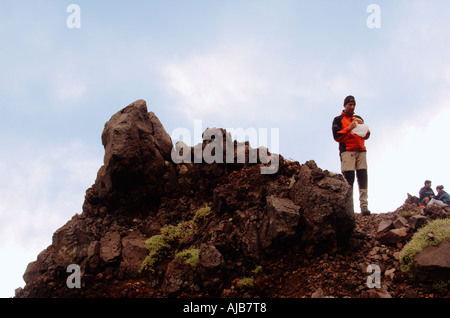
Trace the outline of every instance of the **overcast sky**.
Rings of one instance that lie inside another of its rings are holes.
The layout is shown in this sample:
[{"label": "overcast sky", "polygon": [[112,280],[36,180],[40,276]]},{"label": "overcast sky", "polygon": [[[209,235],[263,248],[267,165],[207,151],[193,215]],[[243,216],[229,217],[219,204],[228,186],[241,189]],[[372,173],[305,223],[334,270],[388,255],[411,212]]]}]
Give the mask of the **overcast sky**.
[{"label": "overcast sky", "polygon": [[[177,128],[194,129],[194,120],[201,120],[204,127],[279,129],[279,151],[283,156],[303,163],[311,158],[324,170],[340,172],[338,145],[332,138],[331,125],[333,118],[341,113],[344,97],[352,93],[357,101],[356,113],[364,118],[372,133],[367,143],[369,171],[369,209],[376,214],[393,211],[403,203],[408,193],[416,195],[426,179],[450,188],[449,148],[450,88],[450,1],[385,1],[217,0],[121,1],[1,0],[0,5],[0,99],[2,122],[0,129],[0,297],[13,297],[15,288],[25,285],[22,276],[28,263],[35,260],[39,252],[51,244],[52,234],[76,213],[81,213],[86,189],[92,185],[103,160],[101,133],[105,123],[115,113],[137,99],[146,99],[149,110],[157,115],[169,134]],[[75,14],[79,11],[66,10],[71,3],[79,5],[80,21]]]}]

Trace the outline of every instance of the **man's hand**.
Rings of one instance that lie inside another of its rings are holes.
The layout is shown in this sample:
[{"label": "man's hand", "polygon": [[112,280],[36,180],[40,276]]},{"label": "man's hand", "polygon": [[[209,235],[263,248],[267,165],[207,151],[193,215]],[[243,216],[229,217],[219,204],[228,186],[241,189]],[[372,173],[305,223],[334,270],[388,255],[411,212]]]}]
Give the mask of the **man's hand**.
[{"label": "man's hand", "polygon": [[355,127],[356,129],[357,123],[355,119],[354,122],[353,120],[347,128],[347,132],[348,130],[349,132],[353,130]]},{"label": "man's hand", "polygon": [[364,122],[359,118],[355,118],[347,128],[347,129],[349,132],[352,131],[355,127],[356,129],[357,124],[363,124]]}]

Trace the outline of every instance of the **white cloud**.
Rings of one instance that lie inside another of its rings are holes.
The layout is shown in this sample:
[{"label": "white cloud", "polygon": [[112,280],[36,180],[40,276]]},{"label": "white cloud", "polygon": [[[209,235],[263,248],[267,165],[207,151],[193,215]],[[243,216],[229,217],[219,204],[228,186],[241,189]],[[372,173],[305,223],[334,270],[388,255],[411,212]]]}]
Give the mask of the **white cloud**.
[{"label": "white cloud", "polygon": [[235,124],[236,122],[247,123],[256,121],[284,123],[302,119],[316,111],[315,107],[325,103],[331,105],[333,98],[341,99],[348,94],[349,86],[362,93],[370,94],[370,90],[365,88],[363,79],[367,74],[361,71],[367,69],[365,59],[348,60],[348,71],[344,74],[337,72],[332,59],[326,54],[310,57],[297,56],[282,45],[277,47],[270,38],[263,42],[229,43],[218,46],[205,53],[190,56],[184,59],[168,61],[161,69],[169,92],[177,101],[177,110],[189,120],[213,117],[215,123],[220,120]]},{"label": "white cloud", "polygon": [[192,120],[211,115],[228,117],[256,115],[258,111],[258,100],[268,88],[268,82],[262,73],[253,67],[254,60],[260,58],[257,44],[233,45],[232,47],[221,47],[211,52],[191,56],[184,60],[172,61],[163,67],[163,73],[166,77],[169,89],[179,100],[178,109]]},{"label": "white cloud", "polygon": [[421,1],[414,1],[404,6],[402,19],[397,19],[390,33],[390,39],[391,43],[390,54],[396,58],[397,63],[401,66],[402,70],[403,76],[408,76],[420,82],[428,82],[447,85],[450,80],[450,65],[447,58],[450,53],[450,47],[447,45],[450,40],[450,26],[447,13],[450,9],[450,3],[445,1],[439,2],[439,5],[430,5],[430,3]]},{"label": "white cloud", "polygon": [[29,262],[36,260],[38,253],[50,245],[53,233],[62,226],[74,215],[82,212],[85,190],[91,186],[95,180],[96,173],[101,165],[101,158],[97,158],[90,150],[81,143],[73,142],[67,145],[36,145],[22,141],[15,144],[5,144],[1,147],[0,172],[1,177],[0,184],[0,247],[2,258],[15,265],[3,264],[0,271],[1,281],[0,296],[8,296],[4,293],[13,293],[15,288],[23,285],[22,276]]},{"label": "white cloud", "polygon": [[416,197],[426,178],[432,180],[434,187],[441,183],[450,190],[450,173],[446,166],[445,158],[450,157],[450,151],[444,140],[448,137],[448,118],[450,118],[450,90],[447,86],[450,82],[450,65],[446,58],[450,53],[448,43],[450,32],[450,25],[446,16],[448,4],[442,2],[440,6],[435,6],[422,2],[410,2],[402,7],[403,16],[390,25],[389,40],[383,47],[385,51],[379,50],[383,58],[381,61],[385,67],[375,74],[379,82],[385,71],[386,81],[379,87],[377,99],[382,101],[389,95],[396,100],[386,100],[382,112],[383,121],[378,121],[369,143],[369,201],[377,213],[391,211],[402,205],[408,192]]},{"label": "white cloud", "polygon": [[85,190],[93,184],[97,171],[101,165],[101,160],[94,157],[82,144],[74,142],[66,146],[38,146],[29,144],[3,150],[0,168],[2,178],[0,184],[0,214],[2,221],[0,225],[0,245],[16,244],[27,245],[37,244],[42,246],[42,241],[50,242],[52,232],[62,225],[72,216],[76,213],[80,213]]},{"label": "white cloud", "polygon": [[442,184],[450,191],[450,172],[447,159],[450,155],[447,139],[448,135],[448,118],[450,118],[450,107],[448,107],[448,99],[443,98],[438,109],[442,109],[437,113],[431,113],[427,119],[420,117],[410,122],[391,126],[378,138],[374,140],[369,153],[369,173],[371,201],[376,212],[387,212],[401,206],[406,198],[407,193],[418,196],[418,191],[423,185],[424,180],[429,179],[433,181],[433,187]]},{"label": "white cloud", "polygon": [[[56,102],[61,103],[78,99],[82,98],[88,92],[87,85],[81,82],[71,81],[62,81],[55,85],[53,95]],[[61,105],[66,105],[64,104],[58,104]]]},{"label": "white cloud", "polygon": [[349,94],[353,94],[358,96],[358,99],[365,98],[373,98],[376,93],[379,83],[373,80],[374,65],[372,64],[374,59],[372,54],[368,54],[363,56],[359,55],[350,55],[340,68],[333,69],[330,64],[330,70],[343,69],[344,71],[333,73],[333,71],[326,78],[326,76],[322,79],[324,83],[327,83],[331,94],[337,97],[339,101]]},{"label": "white cloud", "polygon": [[27,144],[27,146],[16,146],[8,151],[4,151],[0,168],[2,178],[0,184],[0,214],[1,220],[0,245],[17,244],[40,244],[44,240],[48,241],[54,230],[61,226],[72,216],[76,213],[80,213],[85,190],[90,187],[95,179],[96,172],[101,165],[101,160],[95,157],[81,144],[75,142],[66,146],[38,146]]},{"label": "white cloud", "polygon": [[0,262],[0,285],[0,298],[9,298],[14,296],[14,292],[16,288],[24,286],[24,282],[22,277],[29,262],[34,259],[30,259],[30,255],[37,255],[41,250],[30,248],[26,246],[14,245],[16,246],[6,246],[0,247],[0,255],[2,255],[2,262]]}]

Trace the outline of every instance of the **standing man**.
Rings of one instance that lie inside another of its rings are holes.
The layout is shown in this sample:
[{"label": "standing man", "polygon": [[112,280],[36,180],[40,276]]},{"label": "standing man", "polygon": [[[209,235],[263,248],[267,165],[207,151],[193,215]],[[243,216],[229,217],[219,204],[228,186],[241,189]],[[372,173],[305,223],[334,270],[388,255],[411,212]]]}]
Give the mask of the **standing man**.
[{"label": "standing man", "polygon": [[370,131],[363,137],[352,133],[352,130],[359,124],[365,123],[361,117],[354,114],[356,104],[355,99],[352,95],[345,97],[344,104],[344,109],[340,115],[334,118],[332,126],[333,138],[339,143],[339,147],[341,163],[341,171],[345,178],[353,189],[355,177],[355,170],[359,188],[360,207],[362,215],[371,215],[368,206],[368,179],[366,153],[365,141],[370,137]]}]

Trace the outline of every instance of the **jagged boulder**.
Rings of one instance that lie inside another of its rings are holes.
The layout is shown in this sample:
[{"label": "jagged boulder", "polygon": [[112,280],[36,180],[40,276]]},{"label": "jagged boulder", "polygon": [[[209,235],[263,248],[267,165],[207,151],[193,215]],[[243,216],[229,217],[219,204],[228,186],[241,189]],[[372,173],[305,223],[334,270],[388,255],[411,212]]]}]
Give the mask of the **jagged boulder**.
[{"label": "jagged boulder", "polygon": [[121,239],[121,262],[119,268],[119,277],[135,277],[139,276],[139,270],[148,252],[145,246],[144,242],[146,238],[139,230],[132,231]]},{"label": "jagged boulder", "polygon": [[105,125],[102,135],[102,143],[105,149],[104,164],[98,172],[96,180],[92,188],[87,191],[84,207],[84,211],[89,214],[97,214],[102,210],[109,213],[132,213],[142,212],[143,207],[147,208],[157,206],[162,195],[177,188],[177,181],[175,169],[171,162],[172,141],[157,117],[152,112],[148,112],[146,102],[142,100],[138,100],[115,114]]},{"label": "jagged boulder", "polygon": [[183,288],[186,283],[188,285],[193,284],[194,278],[194,272],[191,265],[186,262],[180,258],[174,258],[168,265],[164,276],[164,280],[161,289],[165,297],[176,296]]},{"label": "jagged boulder", "polygon": [[422,282],[428,282],[439,281],[448,282],[450,278],[450,239],[444,239],[439,245],[435,246],[430,245],[426,247],[414,257],[413,267],[416,279]]},{"label": "jagged boulder", "polygon": [[393,224],[392,220],[388,219],[384,219],[379,223],[377,231],[378,234],[383,233],[385,233],[388,232],[391,228],[392,230]]},{"label": "jagged boulder", "polygon": [[269,196],[267,199],[267,206],[262,223],[262,230],[260,231],[261,243],[261,248],[266,248],[270,246],[273,241],[282,241],[293,237],[297,234],[300,218],[300,206],[297,205],[288,198],[280,198],[273,196]]},{"label": "jagged boulder", "polygon": [[101,238],[100,243],[100,247],[99,254],[100,252],[100,257],[105,263],[114,262],[120,257],[122,244],[121,243],[121,237],[118,232],[114,231],[115,232],[109,232]]},{"label": "jagged boulder", "polygon": [[425,216],[421,215],[414,215],[410,217],[408,221],[410,229],[411,229],[414,231],[416,231],[429,222],[429,218]]},{"label": "jagged boulder", "polygon": [[400,228],[392,229],[382,234],[379,238],[380,242],[384,244],[394,244],[403,241],[407,236],[407,228],[403,227]]},{"label": "jagged boulder", "polygon": [[302,240],[307,246],[306,250],[308,254],[312,255],[317,252],[324,251],[335,251],[339,243],[343,241],[351,235],[355,226],[355,218],[353,210],[350,186],[346,183],[341,175],[333,175],[317,167],[315,161],[307,161],[301,168],[299,172],[295,177],[296,181],[292,187],[290,192],[290,196],[294,203],[300,206],[300,216],[301,222]]},{"label": "jagged boulder", "polygon": [[201,244],[199,254],[198,267],[197,271],[198,277],[199,282],[206,291],[216,291],[223,287],[223,276],[225,273],[225,261],[223,256],[220,252],[214,245],[206,244]]}]

